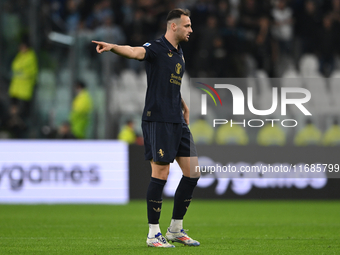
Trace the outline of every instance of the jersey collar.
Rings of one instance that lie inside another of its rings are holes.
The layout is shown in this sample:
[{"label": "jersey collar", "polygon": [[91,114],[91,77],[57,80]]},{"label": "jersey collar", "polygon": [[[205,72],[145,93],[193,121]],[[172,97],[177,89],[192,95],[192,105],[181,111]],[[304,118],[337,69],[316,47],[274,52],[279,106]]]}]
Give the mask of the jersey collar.
[{"label": "jersey collar", "polygon": [[165,35],[162,35],[162,39],[164,43],[165,43],[169,50],[182,54],[182,49],[179,43],[178,46],[178,51],[165,37]]}]

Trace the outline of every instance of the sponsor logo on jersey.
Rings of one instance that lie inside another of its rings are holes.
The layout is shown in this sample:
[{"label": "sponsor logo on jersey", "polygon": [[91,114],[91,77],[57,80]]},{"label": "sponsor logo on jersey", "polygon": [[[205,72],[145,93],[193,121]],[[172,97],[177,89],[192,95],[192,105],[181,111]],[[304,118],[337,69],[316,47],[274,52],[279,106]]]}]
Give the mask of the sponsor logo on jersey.
[{"label": "sponsor logo on jersey", "polygon": [[175,72],[178,74],[180,74],[182,67],[183,66],[179,63],[177,63],[175,68]]}]

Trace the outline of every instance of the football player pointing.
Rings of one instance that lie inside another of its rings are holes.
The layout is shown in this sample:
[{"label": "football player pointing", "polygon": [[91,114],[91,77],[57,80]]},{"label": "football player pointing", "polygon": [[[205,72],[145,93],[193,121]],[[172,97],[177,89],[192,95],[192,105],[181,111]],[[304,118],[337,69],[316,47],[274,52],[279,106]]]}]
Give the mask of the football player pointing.
[{"label": "football player pointing", "polygon": [[[141,47],[123,46],[104,42],[92,41],[97,44],[96,49],[98,53],[109,51],[124,57],[144,61],[147,75],[147,89],[142,120],[142,126],[145,150],[145,159],[150,161],[152,170],[151,178],[147,192],[147,210],[149,229],[146,245],[154,247],[175,247],[167,241],[179,242],[190,246],[199,246],[199,242],[189,237],[183,229],[183,218],[191,202],[194,189],[200,176],[195,170],[198,165],[197,152],[188,126],[189,122],[189,108],[182,99],[180,90],[182,77],[185,70],[185,63],[182,49],[179,43],[183,41],[187,42],[192,32],[189,10],[174,9],[167,15],[167,29],[165,34],[159,39],[147,42]],[[175,159],[182,170],[183,174],[176,191],[174,198],[174,204],[172,217],[170,225],[164,239],[159,226],[159,221],[162,205],[162,194],[164,186],[168,177],[170,165]]]}]

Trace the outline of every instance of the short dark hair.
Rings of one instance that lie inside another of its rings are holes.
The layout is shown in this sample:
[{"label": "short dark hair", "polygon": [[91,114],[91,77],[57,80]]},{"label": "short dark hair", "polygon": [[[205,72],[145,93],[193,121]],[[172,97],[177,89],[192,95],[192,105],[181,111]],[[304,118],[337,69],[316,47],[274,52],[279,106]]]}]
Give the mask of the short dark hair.
[{"label": "short dark hair", "polygon": [[181,18],[181,15],[184,15],[189,17],[190,16],[190,12],[187,8],[186,10],[179,8],[175,8],[177,9],[174,9],[169,12],[166,20],[167,22],[174,19]]},{"label": "short dark hair", "polygon": [[28,34],[23,34],[21,38],[21,42],[19,43],[26,45],[24,46],[29,47],[31,46],[30,43],[30,39]]},{"label": "short dark hair", "polygon": [[79,88],[83,89],[87,87],[86,86],[84,82],[80,80],[77,80],[76,83],[76,87]]}]

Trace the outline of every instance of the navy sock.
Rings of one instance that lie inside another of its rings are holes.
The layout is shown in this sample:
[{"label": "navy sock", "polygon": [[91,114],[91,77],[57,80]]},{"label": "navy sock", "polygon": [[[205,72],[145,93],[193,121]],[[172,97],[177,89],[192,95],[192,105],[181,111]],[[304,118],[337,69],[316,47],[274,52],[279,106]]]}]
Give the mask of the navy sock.
[{"label": "navy sock", "polygon": [[147,207],[148,223],[151,224],[159,224],[159,220],[161,211],[162,203],[162,194],[164,186],[167,180],[163,180],[151,177],[151,178],[147,192]]},{"label": "navy sock", "polygon": [[199,178],[191,178],[183,176],[177,188],[174,199],[174,203],[173,214],[172,219],[177,219],[181,220],[184,216],[192,199],[192,195],[195,187]]}]

